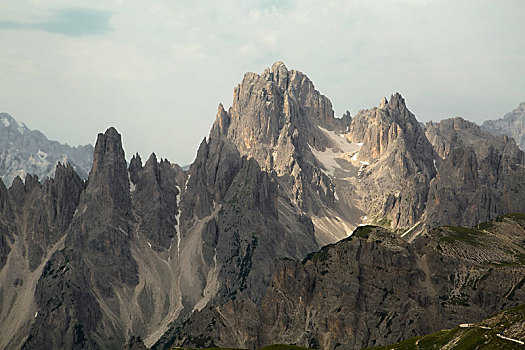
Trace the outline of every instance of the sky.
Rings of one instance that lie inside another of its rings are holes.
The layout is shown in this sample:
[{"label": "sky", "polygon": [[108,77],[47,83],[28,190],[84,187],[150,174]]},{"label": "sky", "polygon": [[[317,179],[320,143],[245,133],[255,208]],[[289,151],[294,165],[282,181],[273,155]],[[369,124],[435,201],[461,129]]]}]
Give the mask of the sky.
[{"label": "sky", "polygon": [[277,60],[308,75],[317,89],[331,100],[337,117],[349,110],[353,116],[358,110],[377,106],[382,97],[399,92],[405,97],[408,107],[421,122],[460,116],[478,123],[488,119],[499,118],[525,101],[525,0],[451,0],[301,0],[223,0],[219,1],[155,0],[23,0],[5,0],[0,3],[0,112],[7,112],[30,128],[42,131],[48,138],[72,145],[94,143],[97,134],[114,125],[122,135],[127,158],[138,152],[144,160],[151,152],[182,165],[192,163],[199,144],[208,133],[215,118],[218,104],[231,105],[233,88],[241,81],[245,72],[261,72]]}]

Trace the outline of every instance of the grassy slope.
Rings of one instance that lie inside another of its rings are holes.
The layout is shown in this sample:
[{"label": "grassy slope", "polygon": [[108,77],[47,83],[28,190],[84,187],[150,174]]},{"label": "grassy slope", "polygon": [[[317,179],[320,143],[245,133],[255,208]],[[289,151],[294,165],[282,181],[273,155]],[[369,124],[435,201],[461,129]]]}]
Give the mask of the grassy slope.
[{"label": "grassy slope", "polygon": [[[486,350],[495,349],[524,349],[525,346],[511,341],[499,338],[496,334],[502,334],[514,339],[525,340],[525,336],[519,330],[517,334],[508,334],[504,332],[516,328],[522,329],[525,325],[525,305],[521,305],[504,311],[469,328],[462,328],[458,327],[448,330],[442,330],[432,334],[420,337],[415,337],[396,344],[371,348],[375,350],[381,350],[394,349],[403,350],[418,349],[422,350],[431,349],[482,349]],[[484,329],[480,327],[488,327],[492,329]]]},{"label": "grassy slope", "polygon": [[[293,345],[274,344],[276,345],[272,345],[261,348],[258,350],[309,350],[306,348],[301,347]],[[244,350],[242,349],[222,348],[209,348],[209,350]],[[179,350],[191,350],[193,349],[178,348],[174,348],[172,349]]]}]

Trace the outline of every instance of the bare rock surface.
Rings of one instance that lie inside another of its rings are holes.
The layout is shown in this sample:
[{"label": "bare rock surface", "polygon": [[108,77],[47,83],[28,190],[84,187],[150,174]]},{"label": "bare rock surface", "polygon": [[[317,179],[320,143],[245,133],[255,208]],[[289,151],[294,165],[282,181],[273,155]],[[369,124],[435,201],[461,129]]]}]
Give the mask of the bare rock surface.
[{"label": "bare rock surface", "polygon": [[485,121],[482,125],[483,130],[497,136],[506,135],[515,139],[516,143],[521,149],[525,151],[525,102],[522,102],[516,109],[499,119]]},{"label": "bare rock surface", "polygon": [[[378,106],[336,118],[329,99],[317,91],[306,75],[277,62],[261,74],[247,73],[235,90],[231,109],[220,106],[208,137],[201,142],[194,162],[185,169],[153,154],[144,162],[137,153],[127,165],[120,135],[113,127],[98,135],[89,178],[85,182],[72,164],[56,166],[54,179],[30,175],[15,178],[8,189],[0,179],[0,348],[138,348],[169,345],[198,346],[224,345],[253,348],[272,343],[292,343],[326,349],[351,348],[384,344],[471,318],[481,317],[523,301],[523,219],[520,215],[497,217],[508,212],[525,212],[525,156],[509,136],[492,136],[476,125],[460,118],[422,125],[398,93],[382,99]],[[6,130],[13,133],[30,132],[7,118]],[[477,223],[497,218],[493,223],[472,230]]]},{"label": "bare rock surface", "polygon": [[283,343],[325,349],[356,349],[395,342],[418,335],[425,334],[467,322],[477,322],[501,310],[525,302],[525,292],[522,281],[525,277],[523,261],[525,232],[524,228],[525,216],[516,214],[502,217],[493,222],[483,224],[477,229],[454,227],[444,227],[433,230],[428,235],[420,236],[410,245],[394,234],[377,227],[365,226],[357,229],[353,236],[334,245],[327,246],[302,261],[284,260],[279,264],[261,305],[256,305],[244,298],[201,310],[182,326],[173,340],[175,345],[189,347],[198,343],[204,346],[255,348],[276,343]]}]

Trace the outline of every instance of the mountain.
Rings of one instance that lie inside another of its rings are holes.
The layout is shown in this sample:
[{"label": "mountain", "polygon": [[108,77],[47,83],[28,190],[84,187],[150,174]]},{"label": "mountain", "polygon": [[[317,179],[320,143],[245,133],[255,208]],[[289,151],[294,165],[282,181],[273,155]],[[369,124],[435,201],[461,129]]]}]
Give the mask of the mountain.
[{"label": "mountain", "polygon": [[22,178],[29,174],[33,175],[37,175],[39,179],[43,180],[47,177],[54,177],[55,167],[59,161],[64,164],[70,163],[82,179],[87,179],[93,160],[93,147],[89,145],[74,147],[61,144],[55,141],[48,140],[40,131],[27,128],[24,123],[16,121],[13,117],[5,113],[0,113],[0,176],[5,184],[11,184],[14,178],[18,176]]},{"label": "mountain", "polygon": [[525,150],[525,102],[522,102],[516,109],[506,115],[502,118],[495,120],[490,120],[486,121],[482,124],[482,128],[494,135],[507,135],[515,139],[519,147],[523,150]]},{"label": "mountain", "polygon": [[[112,126],[97,136],[90,174],[85,181],[71,164],[57,163],[54,177],[40,182],[37,176],[16,177],[9,188],[0,180],[0,348],[136,348],[176,344],[196,346],[229,344],[251,348],[274,343],[290,343],[334,349],[336,337],[347,347],[372,346],[430,332],[466,318],[483,317],[523,300],[520,280],[523,276],[520,257],[523,252],[523,228],[505,216],[492,232],[437,226],[472,226],[510,212],[524,212],[525,156],[510,137],[493,136],[461,118],[422,126],[398,92],[370,109],[335,117],[329,99],[318,92],[307,76],[278,62],[260,74],[247,73],[234,91],[231,109],[220,105],[209,135],[202,140],[193,163],[187,169],[151,154],[145,161],[136,153],[127,164],[120,134]],[[328,318],[326,310],[337,312],[336,304],[343,310]]]},{"label": "mountain", "polygon": [[232,143],[216,132],[202,142],[195,161],[187,172],[165,160],[158,161],[153,153],[144,165],[137,154],[127,167],[120,135],[112,127],[103,134],[99,134],[95,148],[93,167],[87,182],[83,182],[70,166],[58,165],[56,179],[47,179],[42,186],[33,175],[27,177],[24,184],[18,177],[10,188],[2,191],[4,214],[2,218],[6,229],[2,234],[2,286],[17,286],[2,291],[2,347],[13,348],[77,348],[122,347],[130,335],[140,335],[149,346],[162,335],[171,322],[202,308],[214,299],[228,300],[241,292],[254,300],[260,299],[270,276],[274,259],[285,257],[301,258],[318,247],[314,237],[313,225],[307,216],[291,214],[279,220],[277,210],[292,211],[291,204],[279,195],[272,175],[262,171],[255,160],[240,156]]},{"label": "mountain", "polygon": [[427,235],[417,237],[413,243],[407,243],[397,235],[375,226],[363,226],[357,229],[352,236],[333,245],[329,245],[300,261],[285,259],[279,263],[272,278],[272,282],[260,304],[255,304],[245,299],[237,299],[197,312],[179,328],[173,340],[175,345],[185,347],[213,345],[223,347],[256,348],[275,343],[295,344],[308,347],[326,349],[357,349],[396,342],[418,335],[426,334],[462,323],[475,323],[505,308],[521,304],[525,301],[523,282],[525,278],[525,214],[513,214],[499,217],[494,221],[481,224],[475,229],[447,226],[434,229]]},{"label": "mountain", "polygon": [[445,224],[471,227],[480,222],[491,220],[504,213],[513,212],[525,212],[525,206],[522,200],[523,196],[523,185],[525,181],[525,159],[524,154],[516,145],[514,139],[505,136],[492,136],[475,124],[460,118],[454,118],[435,123],[427,123],[425,132],[439,158],[437,159],[438,169],[437,175],[430,185],[427,205],[426,222],[431,227]]},{"label": "mountain", "polygon": [[[290,70],[281,62],[277,62],[261,74],[247,73],[234,91],[232,107],[227,111],[220,105],[214,127],[235,144],[240,154],[254,158],[266,172],[275,172],[279,186],[299,212],[304,212],[311,217],[317,242],[320,246],[335,242],[349,235],[360,224],[376,224],[398,231],[409,239],[436,226],[452,224],[470,226],[508,212],[521,212],[525,210],[518,197],[525,194],[525,190],[520,184],[525,174],[525,159],[522,151],[515,146],[512,139],[492,136],[475,125],[461,119],[421,125],[407,107],[405,99],[397,92],[389,100],[383,98],[377,107],[360,111],[352,118],[348,112],[340,118],[335,117],[329,100],[317,91],[311,81],[301,72]],[[465,177],[466,165],[470,164],[470,178]],[[447,209],[441,208],[443,197],[447,198]],[[460,215],[466,211],[471,215]],[[460,131],[458,125],[464,125]]]}]

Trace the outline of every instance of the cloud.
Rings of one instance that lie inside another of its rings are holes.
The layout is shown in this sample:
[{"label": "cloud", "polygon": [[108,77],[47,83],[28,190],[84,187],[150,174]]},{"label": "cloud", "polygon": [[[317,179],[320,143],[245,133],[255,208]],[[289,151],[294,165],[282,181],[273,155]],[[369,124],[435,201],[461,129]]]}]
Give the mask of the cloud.
[{"label": "cloud", "polygon": [[123,133],[128,153],[155,154],[183,164],[191,162],[198,145],[214,120],[218,102],[230,105],[233,88],[247,71],[259,73],[278,59],[284,61],[289,68],[301,70],[309,76],[318,90],[330,98],[337,115],[348,109],[354,114],[357,110],[377,105],[382,97],[401,91],[420,120],[439,119],[459,115],[478,121],[503,115],[524,99],[525,46],[520,43],[525,24],[521,17],[525,10],[525,0],[440,0],[324,0],[217,0],[201,1],[167,0],[148,1],[98,0],[27,1],[4,1],[0,6],[0,40],[2,47],[0,58],[0,106],[35,129],[40,129],[50,137],[73,144],[92,142],[95,134],[113,124]]},{"label": "cloud", "polygon": [[0,30],[4,29],[11,30],[24,30],[41,31],[51,33],[59,34],[71,37],[79,37],[95,35],[102,35],[112,31],[113,29],[110,23],[113,13],[105,11],[101,11],[92,9],[64,8],[55,11],[50,19],[36,22],[8,21],[0,21]]}]

